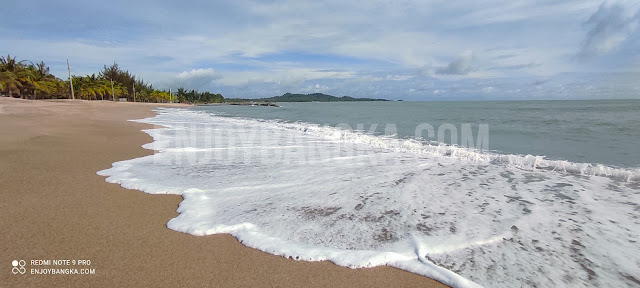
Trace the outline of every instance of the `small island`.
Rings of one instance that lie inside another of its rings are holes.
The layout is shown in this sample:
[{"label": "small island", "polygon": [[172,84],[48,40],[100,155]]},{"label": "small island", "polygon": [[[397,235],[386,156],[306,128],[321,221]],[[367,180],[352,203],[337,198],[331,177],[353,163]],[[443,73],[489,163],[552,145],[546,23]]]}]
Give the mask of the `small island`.
[{"label": "small island", "polygon": [[337,97],[321,93],[305,94],[299,94],[285,93],[284,95],[265,98],[250,99],[240,98],[225,98],[224,101],[226,103],[240,105],[250,105],[250,103],[261,103],[284,102],[344,102],[367,101],[390,101],[385,99],[361,98],[355,98],[348,96]]}]

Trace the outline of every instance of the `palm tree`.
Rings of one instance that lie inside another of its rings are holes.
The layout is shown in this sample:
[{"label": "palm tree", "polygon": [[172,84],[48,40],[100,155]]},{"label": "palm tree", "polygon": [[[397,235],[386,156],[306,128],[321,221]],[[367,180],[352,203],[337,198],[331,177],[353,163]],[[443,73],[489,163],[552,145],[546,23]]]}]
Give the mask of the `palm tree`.
[{"label": "palm tree", "polygon": [[87,76],[86,78],[88,82],[88,86],[90,91],[90,94],[95,98],[93,99],[97,100],[97,96],[101,96],[103,98],[105,91],[105,87],[101,86],[102,79],[97,78],[95,74],[90,75],[92,76]]},{"label": "palm tree", "polygon": [[28,97],[33,97],[37,99],[50,95],[53,91],[57,91],[57,87],[60,86],[59,80],[49,73],[49,68],[42,62],[36,64],[30,63],[28,66],[24,65],[24,61],[16,61],[15,57],[8,55],[5,57],[0,57],[0,88],[9,96],[14,96],[14,91],[23,98]]},{"label": "palm tree", "polygon": [[11,57],[9,53],[6,57],[0,57],[0,81],[2,81],[2,86],[3,90],[7,89],[6,90],[7,95],[11,97],[14,91],[18,91],[20,94],[20,90],[23,86],[20,76],[23,76],[21,72],[24,68],[24,60],[20,61],[16,61],[15,57]]},{"label": "palm tree", "polygon": [[12,97],[14,91],[19,91],[19,90],[22,86],[22,84],[18,79],[15,74],[8,71],[4,71],[0,72],[0,89],[5,92],[7,96]]},{"label": "palm tree", "polygon": [[38,72],[40,72],[32,62],[31,64],[17,71],[16,74],[18,76],[18,80],[22,83],[21,95],[23,98],[32,95],[37,99],[38,92],[48,93],[49,92],[46,86],[46,81],[43,76]]},{"label": "palm tree", "polygon": [[109,95],[115,100],[115,98],[129,92],[118,82],[113,82],[113,90],[111,85],[111,81],[105,79],[94,74],[90,76],[78,77],[77,76],[73,77],[74,86],[79,96],[84,99],[91,100],[97,99],[99,95],[103,101],[104,100],[104,96]]},{"label": "palm tree", "polygon": [[9,53],[6,57],[0,57],[0,69],[4,71],[7,71],[15,73],[18,70],[24,67],[24,62],[26,62],[25,60],[17,61],[16,61],[15,57],[11,57]]},{"label": "palm tree", "polygon": [[56,78],[51,74],[50,73],[50,69],[42,60],[41,62],[36,64],[35,66],[37,73],[37,75],[40,80],[52,80]]},{"label": "palm tree", "polygon": [[77,95],[78,95],[78,98],[82,99],[86,97],[88,100],[88,98],[91,93],[89,89],[88,81],[85,80],[85,77],[79,76],[72,76],[75,90]]},{"label": "palm tree", "polygon": [[112,96],[114,100],[129,93],[128,91],[121,83],[113,81],[113,91],[109,89],[110,93],[112,91],[113,95],[110,96]]}]

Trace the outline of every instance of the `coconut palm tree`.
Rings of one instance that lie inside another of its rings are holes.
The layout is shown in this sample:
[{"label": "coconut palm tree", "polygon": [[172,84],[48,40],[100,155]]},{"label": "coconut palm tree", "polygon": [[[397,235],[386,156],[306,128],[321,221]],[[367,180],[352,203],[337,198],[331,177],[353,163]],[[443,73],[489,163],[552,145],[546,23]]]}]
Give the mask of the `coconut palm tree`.
[{"label": "coconut palm tree", "polygon": [[21,76],[24,76],[21,70],[24,70],[24,61],[16,61],[16,58],[8,54],[7,57],[0,57],[0,80],[3,84],[2,85],[3,90],[8,96],[12,97],[14,92],[18,92],[20,95],[20,90],[23,86],[22,80]]},{"label": "coconut palm tree", "polygon": [[97,100],[97,96],[101,96],[102,100],[105,93],[106,87],[104,87],[102,79],[98,78],[95,74],[90,75],[92,76],[87,76],[86,79],[91,92],[90,94],[94,97],[94,100]]},{"label": "coconut palm tree", "polygon": [[0,72],[0,88],[7,96],[12,97],[14,92],[17,92],[22,87],[22,83],[19,81],[15,74],[8,71],[4,71]]},{"label": "coconut palm tree", "polygon": [[13,72],[14,73],[18,70],[22,68],[24,68],[24,64],[25,60],[20,61],[16,61],[15,57],[11,57],[10,53],[9,55],[8,53],[7,57],[0,57],[0,70],[5,71]]},{"label": "coconut palm tree", "polygon": [[36,69],[36,74],[40,81],[41,80],[54,80],[55,78],[56,77],[51,74],[50,73],[50,69],[42,60],[41,62],[34,65]]},{"label": "coconut palm tree", "polygon": [[40,75],[38,70],[35,65],[31,64],[27,66],[20,69],[15,73],[19,80],[22,84],[22,89],[20,89],[20,93],[23,98],[34,96],[34,98],[37,98],[38,92],[43,93],[48,93],[48,90],[46,88],[46,80]]},{"label": "coconut palm tree", "polygon": [[112,96],[114,100],[129,93],[127,88],[122,85],[121,83],[113,81],[113,95]]}]

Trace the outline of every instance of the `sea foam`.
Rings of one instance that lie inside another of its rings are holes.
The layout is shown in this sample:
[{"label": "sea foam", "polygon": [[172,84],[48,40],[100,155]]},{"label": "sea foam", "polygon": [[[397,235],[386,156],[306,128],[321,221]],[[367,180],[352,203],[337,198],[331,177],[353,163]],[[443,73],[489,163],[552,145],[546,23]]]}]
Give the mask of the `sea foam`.
[{"label": "sea foam", "polygon": [[565,286],[569,287],[634,285],[640,278],[640,252],[637,246],[640,228],[640,189],[638,185],[638,171],[591,164],[581,164],[522,155],[503,155],[450,146],[425,144],[415,140],[376,136],[336,128],[305,123],[288,123],[214,116],[208,113],[177,109],[160,109],[156,117],[138,121],[163,126],[145,131],[155,140],[143,146],[156,151],[154,155],[114,163],[112,168],[98,172],[109,182],[150,193],[182,195],[184,199],[177,210],[181,214],[167,223],[167,228],[195,235],[230,233],[245,245],[270,253],[307,261],[329,260],[339,265],[356,268],[389,265],[429,277],[454,287]]}]

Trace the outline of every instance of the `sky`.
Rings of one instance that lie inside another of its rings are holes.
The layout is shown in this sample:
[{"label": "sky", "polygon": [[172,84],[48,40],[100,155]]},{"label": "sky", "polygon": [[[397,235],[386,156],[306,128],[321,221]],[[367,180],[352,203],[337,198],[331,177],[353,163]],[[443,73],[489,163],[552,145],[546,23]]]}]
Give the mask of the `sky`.
[{"label": "sky", "polygon": [[325,93],[329,95],[411,100],[466,100],[579,99],[640,98],[640,1],[536,0],[441,1],[435,0],[403,1],[301,1],[295,0],[273,1],[149,1],[60,1],[4,0],[0,12],[0,55],[10,54],[19,60],[44,61],[58,78],[67,79],[66,58],[71,62],[72,75],[98,73],[105,64],[115,63],[160,89],[181,87],[224,94],[226,98],[252,98],[276,96],[286,93]]}]

